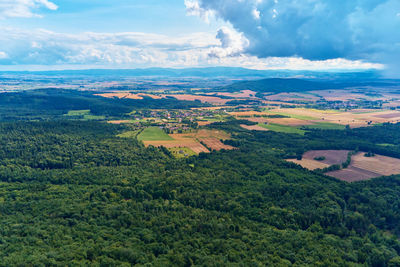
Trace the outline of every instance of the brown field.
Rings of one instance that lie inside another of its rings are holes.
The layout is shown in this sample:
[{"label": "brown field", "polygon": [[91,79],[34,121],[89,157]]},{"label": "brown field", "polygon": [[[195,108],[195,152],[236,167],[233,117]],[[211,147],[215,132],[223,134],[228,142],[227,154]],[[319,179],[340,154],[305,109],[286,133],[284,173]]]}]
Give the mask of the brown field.
[{"label": "brown field", "polygon": [[362,169],[354,167],[355,166],[349,166],[348,168],[336,171],[329,172],[325,173],[326,175],[345,181],[349,182],[353,182],[365,180],[378,177],[382,175],[375,173]]},{"label": "brown field", "polygon": [[391,119],[395,118],[400,119],[400,112],[392,112],[394,113],[390,113],[375,115],[375,117],[387,119]]},{"label": "brown field", "polygon": [[325,160],[321,161],[317,161],[324,163],[328,165],[341,164],[345,162],[346,162],[348,154],[351,151],[345,150],[312,150],[314,151],[309,151],[305,153],[304,152],[303,158],[305,159],[314,160],[314,158],[319,157],[325,157]]},{"label": "brown field", "polygon": [[214,122],[212,121],[197,121],[198,125],[201,126],[205,126],[210,124]]},{"label": "brown field", "polygon": [[[365,152],[360,152],[355,155],[353,154],[351,163],[348,168],[326,173],[326,175],[331,176],[344,181],[351,182],[365,180],[382,176],[387,176],[396,174],[400,174],[400,159],[377,155],[373,157],[364,157]],[[312,151],[309,151],[304,154],[302,160],[291,159],[286,161],[298,164],[308,169],[313,170],[320,168],[324,168],[336,164],[341,164],[345,162],[349,151],[345,150],[316,150]],[[322,161],[317,161],[313,159],[316,157],[320,157],[321,155],[327,158]]]},{"label": "brown field", "polygon": [[249,125],[241,124],[240,126],[245,129],[250,130],[265,131],[269,131],[269,130],[258,125]]},{"label": "brown field", "polygon": [[228,146],[223,144],[220,140],[225,140],[230,138],[230,135],[228,133],[218,130],[210,130],[202,129],[196,132],[176,134],[168,134],[175,140],[159,141],[142,141],[147,146],[152,145],[157,147],[162,146],[167,148],[180,147],[186,147],[192,149],[195,153],[206,152],[210,152],[207,148],[200,143],[200,141],[204,142],[206,145],[212,149],[218,150],[223,149],[234,149],[234,147]]},{"label": "brown field", "polygon": [[[367,109],[359,110],[355,110],[344,112],[345,111],[327,110],[319,110],[300,108],[278,108],[269,110],[270,113],[285,114],[296,116],[305,116],[311,118],[307,120],[302,120],[305,126],[304,122],[326,122],[339,124],[344,125],[349,125],[352,127],[363,127],[367,126],[371,124],[375,124],[389,122],[396,122],[400,121],[400,113],[399,111],[381,110],[372,110],[374,109],[366,110]],[[399,114],[398,116],[394,114]],[[367,123],[372,122],[369,124]]]},{"label": "brown field", "polygon": [[234,147],[227,145],[223,144],[219,139],[215,138],[202,138],[204,139],[200,139],[207,147],[214,150],[218,150],[218,151],[222,149],[229,150],[235,149]]},{"label": "brown field", "polygon": [[167,148],[184,147],[190,148],[192,150],[196,153],[204,152],[207,153],[210,151],[200,143],[193,139],[188,139],[186,140],[181,140],[161,141],[143,141],[146,147],[147,146],[152,145],[156,147],[158,147],[163,146]]},{"label": "brown field", "polygon": [[96,94],[97,96],[101,96],[107,98],[112,98],[129,99],[142,99],[144,98],[136,94],[132,94],[128,92],[114,92],[110,93]]},{"label": "brown field", "polygon": [[187,94],[172,94],[170,95],[163,95],[163,97],[168,97],[166,96],[177,98],[175,99],[182,100],[193,101],[197,100],[202,102],[203,103],[209,103],[219,105],[223,105],[227,102],[231,101],[231,99],[222,99],[218,97],[210,96],[191,95]]},{"label": "brown field", "polygon": [[269,119],[261,117],[245,117],[242,119],[245,119],[252,122],[261,123],[268,123]]},{"label": "brown field", "polygon": [[328,167],[329,167],[329,165],[321,162],[319,161],[307,159],[298,160],[296,159],[289,159],[286,161],[291,162],[292,162],[302,166],[302,167],[306,168],[310,170],[321,169]]},{"label": "brown field", "polygon": [[[286,160],[300,165],[305,168],[312,170],[318,169],[318,168],[322,169],[336,164],[342,164],[347,160],[347,156],[349,152],[348,150],[315,150],[306,152],[303,156],[301,160],[292,159]],[[321,161],[313,160],[317,157],[325,157],[325,160]]]},{"label": "brown field", "polygon": [[[249,90],[243,90],[239,92],[241,93],[217,93],[217,95],[226,96],[236,98],[251,98],[255,96],[256,92]],[[211,94],[216,94],[214,93],[208,93]]]}]

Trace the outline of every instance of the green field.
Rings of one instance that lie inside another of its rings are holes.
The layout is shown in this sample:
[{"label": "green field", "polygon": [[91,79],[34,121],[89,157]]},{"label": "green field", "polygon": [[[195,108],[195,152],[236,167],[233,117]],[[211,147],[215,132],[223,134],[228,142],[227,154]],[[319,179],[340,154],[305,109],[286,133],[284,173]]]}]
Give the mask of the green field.
[{"label": "green field", "polygon": [[303,120],[314,120],[319,119],[314,117],[309,116],[293,114],[282,112],[272,112],[267,110],[263,111],[269,114],[276,115],[281,115],[286,116],[292,118]]},{"label": "green field", "polygon": [[104,120],[105,118],[105,116],[101,116],[86,114],[88,115],[83,115],[83,120]]},{"label": "green field", "polygon": [[260,124],[258,125],[269,130],[277,132],[289,133],[296,134],[304,135],[305,131],[296,127],[288,126],[286,125],[274,124],[270,123],[272,124]]},{"label": "green field", "polygon": [[312,129],[337,130],[341,130],[345,129],[345,126],[343,125],[333,123],[323,122],[313,122],[316,124],[312,125],[308,125],[301,127],[303,128]]},{"label": "green field", "polygon": [[197,155],[194,151],[189,148],[184,147],[180,148],[174,147],[176,148],[168,148],[168,149],[172,154],[174,156],[177,158],[182,158]]},{"label": "green field", "polygon": [[118,137],[127,138],[136,138],[136,137],[140,132],[140,130],[135,130],[137,131],[128,131],[117,135]]},{"label": "green field", "polygon": [[80,116],[89,115],[91,111],[89,110],[71,110],[65,115],[68,116]]},{"label": "green field", "polygon": [[91,115],[90,112],[92,111],[88,110],[71,110],[64,116],[73,117],[80,117],[80,119],[85,120],[104,120],[105,118],[105,116],[103,116]]},{"label": "green field", "polygon": [[157,127],[150,127],[145,129],[137,136],[137,138],[138,140],[143,141],[163,141],[172,140],[174,139],[167,134],[161,129]]}]

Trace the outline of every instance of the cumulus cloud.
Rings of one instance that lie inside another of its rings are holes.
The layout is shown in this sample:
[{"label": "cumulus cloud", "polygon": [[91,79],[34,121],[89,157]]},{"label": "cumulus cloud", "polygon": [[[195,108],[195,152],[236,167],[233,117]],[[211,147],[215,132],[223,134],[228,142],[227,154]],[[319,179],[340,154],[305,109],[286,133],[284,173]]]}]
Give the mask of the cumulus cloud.
[{"label": "cumulus cloud", "polygon": [[0,0],[0,18],[5,18],[20,17],[26,18],[35,17],[40,17],[40,15],[36,13],[36,9],[37,10],[41,8],[45,8],[51,10],[57,10],[58,6],[54,3],[48,0]]},{"label": "cumulus cloud", "polygon": [[400,21],[399,17],[400,1],[396,0],[356,0],[348,1],[326,0],[322,1],[308,0],[263,0],[191,0],[191,5],[197,11],[192,14],[203,16],[211,13],[229,23],[250,42],[244,52],[261,58],[274,57],[297,57],[312,60],[322,60],[344,58],[351,60],[362,60],[385,63],[394,69],[400,65]]},{"label": "cumulus cloud", "polygon": [[216,34],[210,33],[197,33],[176,37],[163,35],[133,32],[117,33],[91,33],[67,34],[54,32],[42,29],[34,30],[25,30],[17,28],[0,27],[0,43],[2,43],[0,55],[0,65],[6,65],[11,66],[16,65],[67,66],[116,67],[134,68],[139,67],[172,67],[227,66],[243,67],[257,69],[357,69],[380,68],[380,65],[359,61],[342,60],[320,61],[314,61],[298,58],[262,58],[244,53],[250,43],[244,35],[228,27],[222,27]]}]

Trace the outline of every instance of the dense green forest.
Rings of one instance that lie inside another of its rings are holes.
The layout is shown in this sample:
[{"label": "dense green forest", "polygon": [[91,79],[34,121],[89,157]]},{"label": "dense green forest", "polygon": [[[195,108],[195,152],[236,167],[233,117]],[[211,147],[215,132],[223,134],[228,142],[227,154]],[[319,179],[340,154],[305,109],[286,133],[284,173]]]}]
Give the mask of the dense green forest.
[{"label": "dense green forest", "polygon": [[[382,147],[388,154],[399,150],[398,138],[400,125],[384,125],[371,128],[340,131],[309,130],[304,136],[280,133],[247,131],[239,127],[240,121],[217,123],[211,126],[231,132],[234,140],[225,141],[240,148],[236,150],[215,152],[185,159],[174,159],[162,149],[146,148],[137,140],[117,137],[119,133],[126,131],[125,127],[98,122],[60,121],[43,122],[4,122],[0,124],[0,266],[64,266],[68,265],[119,266],[143,265],[154,266],[288,266],[292,265],[335,266],[400,266],[400,225],[400,176],[394,176],[350,184],[306,170],[283,160],[284,157],[300,154],[310,148],[341,147],[366,145],[377,148],[375,137],[394,145]],[[326,137],[330,142],[321,142]]]},{"label": "dense green forest", "polygon": [[380,81],[369,82],[350,80],[352,81],[329,81],[325,80],[317,81],[303,79],[293,78],[269,78],[265,79],[250,81],[242,81],[218,88],[223,91],[236,92],[243,90],[251,90],[259,93],[270,92],[274,93],[291,92],[303,92],[316,90],[337,89],[343,89],[353,87],[383,86],[390,86],[390,82]]},{"label": "dense green forest", "polygon": [[0,93],[0,121],[29,120],[44,120],[60,118],[70,110],[90,110],[93,115],[114,116],[123,117],[134,109],[146,108],[184,109],[194,107],[205,106],[197,101],[180,101],[173,98],[163,99],[153,99],[145,96],[143,100],[127,99],[113,99],[96,96],[93,92],[50,88],[46,89],[30,90],[19,92]]}]

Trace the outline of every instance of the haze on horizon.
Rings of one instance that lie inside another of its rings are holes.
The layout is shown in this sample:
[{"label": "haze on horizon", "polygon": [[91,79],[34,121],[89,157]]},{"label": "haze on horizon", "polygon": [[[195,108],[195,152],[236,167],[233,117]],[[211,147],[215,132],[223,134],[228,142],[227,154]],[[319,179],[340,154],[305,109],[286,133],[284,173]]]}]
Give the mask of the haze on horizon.
[{"label": "haze on horizon", "polygon": [[75,0],[0,0],[0,70],[33,70],[103,68],[192,67],[230,66],[257,69],[331,70],[372,69],[385,69],[387,74],[397,78],[400,70],[400,0],[315,1],[273,0],[175,0],[168,1],[154,0],[141,1],[133,0],[93,0],[89,1]]}]

